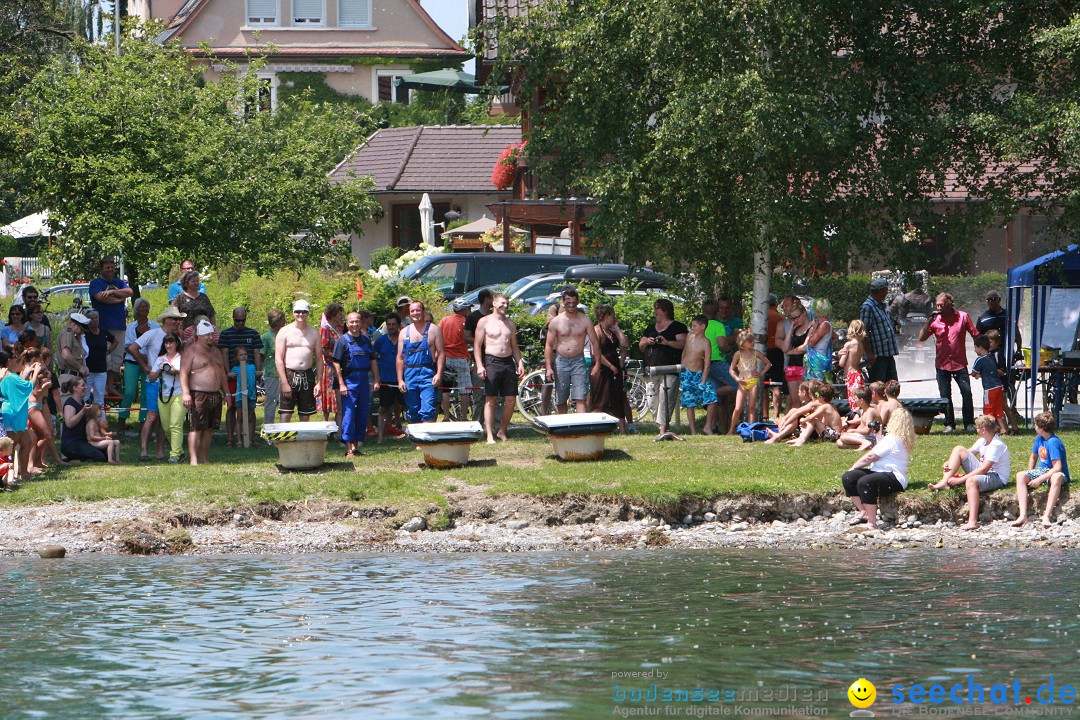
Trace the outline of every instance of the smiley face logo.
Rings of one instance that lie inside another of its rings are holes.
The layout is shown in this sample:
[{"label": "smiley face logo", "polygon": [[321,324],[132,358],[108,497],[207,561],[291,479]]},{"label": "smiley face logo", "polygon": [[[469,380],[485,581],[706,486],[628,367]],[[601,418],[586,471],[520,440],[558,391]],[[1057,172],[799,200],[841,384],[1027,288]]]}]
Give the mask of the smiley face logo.
[{"label": "smiley face logo", "polygon": [[848,690],[848,696],[849,700],[854,707],[862,709],[866,708],[873,704],[876,698],[876,689],[874,685],[864,678],[860,678],[851,685]]}]

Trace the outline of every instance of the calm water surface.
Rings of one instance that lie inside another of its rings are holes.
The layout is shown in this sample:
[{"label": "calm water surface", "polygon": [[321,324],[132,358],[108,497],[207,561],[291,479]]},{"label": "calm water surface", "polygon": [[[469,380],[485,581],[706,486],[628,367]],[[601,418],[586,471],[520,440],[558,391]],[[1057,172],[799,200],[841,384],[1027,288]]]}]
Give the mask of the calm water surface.
[{"label": "calm water surface", "polygon": [[[498,555],[327,555],[208,558],[73,557],[62,561],[0,559],[0,716],[7,718],[618,718],[618,710],[652,708],[671,717],[696,717],[737,707],[775,708],[810,705],[831,717],[848,717],[847,685],[863,676],[878,686],[877,716],[893,716],[892,685],[965,682],[969,673],[986,686],[1020,680],[1028,696],[1053,673],[1056,684],[1080,685],[1077,640],[1080,636],[1080,552],[1046,550],[961,552],[922,550],[870,555],[753,551]],[[661,703],[617,702],[618,692],[648,692],[654,683],[660,691],[712,690],[744,702]],[[665,672],[664,679],[614,678],[612,673]],[[814,694],[813,702],[787,702],[783,694]],[[1070,710],[1057,704],[1057,718]]]}]

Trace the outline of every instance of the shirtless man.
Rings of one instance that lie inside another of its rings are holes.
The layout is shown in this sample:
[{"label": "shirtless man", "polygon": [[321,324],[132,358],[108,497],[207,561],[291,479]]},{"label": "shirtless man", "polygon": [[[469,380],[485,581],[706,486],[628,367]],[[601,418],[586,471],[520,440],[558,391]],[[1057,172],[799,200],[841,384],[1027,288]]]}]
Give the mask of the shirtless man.
[{"label": "shirtless man", "polygon": [[[478,375],[485,383],[485,401],[484,414],[488,444],[495,444],[495,437],[501,440],[507,440],[506,433],[516,404],[511,400],[518,395],[517,381],[524,376],[524,366],[516,335],[516,325],[506,314],[509,304],[508,296],[498,292],[494,297],[494,313],[483,317],[477,323],[474,341],[474,356]],[[504,398],[502,417],[497,434],[493,432],[496,405],[500,396]]]},{"label": "shirtless man", "polygon": [[289,423],[295,408],[302,422],[316,414],[316,400],[320,392],[320,380],[324,371],[319,331],[308,324],[310,306],[306,300],[298,300],[293,304],[294,322],[286,325],[279,331],[275,339],[275,362],[281,382],[279,406],[280,422]]},{"label": "shirtless man", "polygon": [[180,379],[184,405],[189,411],[191,430],[188,439],[190,465],[206,464],[213,431],[220,427],[223,396],[228,392],[228,381],[220,352],[213,345],[214,326],[204,318],[196,327],[195,341],[181,356]]},{"label": "shirtless man", "polygon": [[442,333],[438,326],[426,319],[428,314],[422,302],[414,300],[408,308],[412,323],[399,333],[396,365],[399,389],[404,395],[408,422],[422,423],[435,421],[437,414],[435,402],[436,390],[441,381],[445,360],[445,356]]},{"label": "shirtless man", "polygon": [[565,312],[552,319],[548,327],[545,349],[546,378],[548,382],[556,382],[556,407],[559,414],[567,412],[568,401],[571,395],[576,402],[576,411],[580,413],[586,412],[586,400],[589,390],[589,374],[595,379],[599,377],[600,363],[594,363],[591,372],[587,372],[584,354],[584,346],[587,338],[595,353],[599,348],[599,341],[591,321],[583,314],[578,311],[578,291],[573,288],[565,288],[562,293],[562,302]]}]

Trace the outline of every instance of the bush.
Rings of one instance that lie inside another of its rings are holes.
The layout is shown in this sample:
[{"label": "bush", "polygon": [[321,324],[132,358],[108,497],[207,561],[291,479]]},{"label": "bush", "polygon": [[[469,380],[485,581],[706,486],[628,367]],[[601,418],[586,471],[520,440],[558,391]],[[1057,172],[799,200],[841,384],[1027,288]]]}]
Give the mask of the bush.
[{"label": "bush", "polygon": [[378,270],[382,265],[393,266],[394,262],[400,255],[400,248],[389,246],[377,249],[371,253],[370,260],[370,266],[372,270]]}]

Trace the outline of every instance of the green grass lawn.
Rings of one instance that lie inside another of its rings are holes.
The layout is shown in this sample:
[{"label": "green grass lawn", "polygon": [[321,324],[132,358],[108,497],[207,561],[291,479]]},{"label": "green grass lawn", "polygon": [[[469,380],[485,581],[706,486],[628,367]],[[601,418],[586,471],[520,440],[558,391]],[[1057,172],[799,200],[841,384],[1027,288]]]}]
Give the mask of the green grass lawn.
[{"label": "green grass lawn", "polygon": [[[468,484],[494,494],[597,495],[662,506],[682,499],[759,494],[835,493],[840,487],[839,477],[855,460],[858,454],[819,443],[800,448],[743,443],[738,438],[693,437],[684,442],[653,443],[651,434],[610,437],[604,459],[594,462],[563,463],[554,456],[546,438],[523,426],[511,432],[511,441],[494,446],[474,445],[469,467],[445,471],[418,468],[422,456],[404,441],[365,445],[364,456],[347,461],[337,442],[328,449],[327,466],[318,471],[283,473],[276,468],[277,450],[264,444],[248,450],[224,448],[219,438],[211,449],[209,465],[197,467],[137,462],[137,439],[124,437],[123,466],[86,463],[53,470],[13,492],[0,494],[0,506],[39,505],[65,501],[90,501],[131,498],[166,507],[316,500],[354,501],[362,505],[446,504],[446,494]],[[940,467],[952,445],[974,443],[976,435],[932,435],[919,437],[911,464],[911,492],[930,498],[926,485],[940,478]],[[1012,452],[1013,472],[1027,466],[1033,435],[1005,438]],[[1080,431],[1062,432],[1067,448],[1080,448]]]}]

